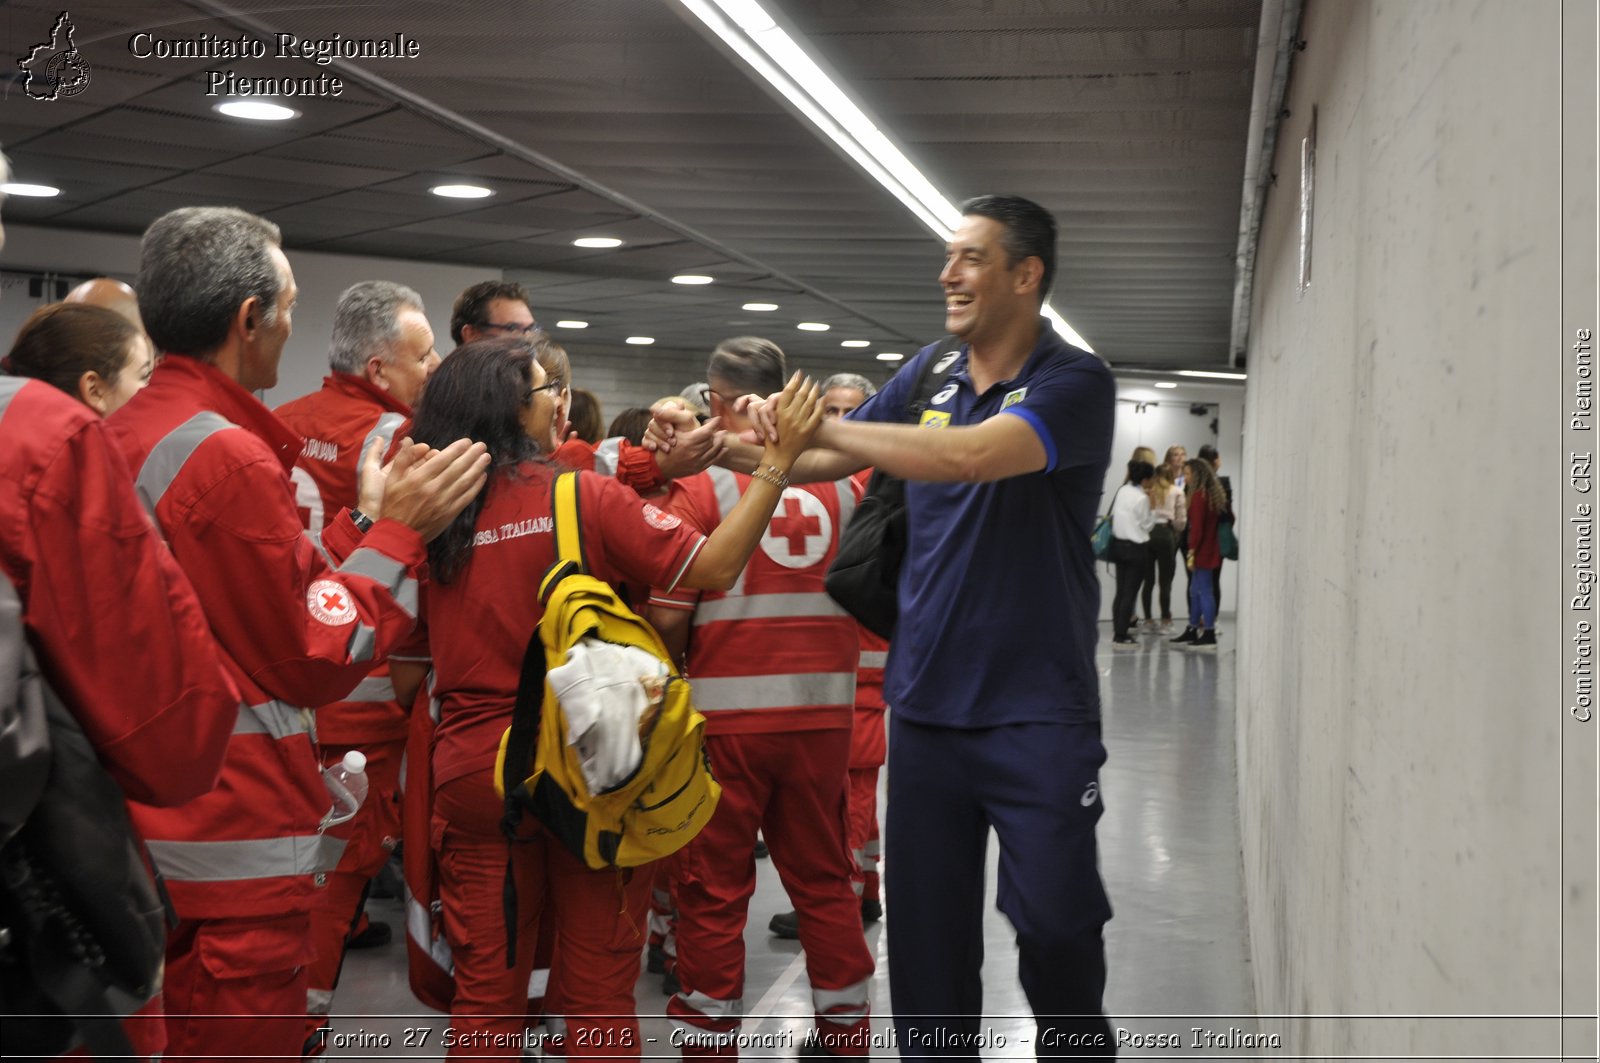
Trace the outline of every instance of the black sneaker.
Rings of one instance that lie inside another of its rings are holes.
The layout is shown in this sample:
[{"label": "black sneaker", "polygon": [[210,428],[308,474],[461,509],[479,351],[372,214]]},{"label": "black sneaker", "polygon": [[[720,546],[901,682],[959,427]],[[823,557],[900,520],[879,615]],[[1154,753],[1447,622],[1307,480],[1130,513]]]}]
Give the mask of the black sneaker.
[{"label": "black sneaker", "polygon": [[355,950],[375,948],[387,945],[391,942],[393,935],[391,926],[385,922],[375,921],[369,921],[367,927],[360,933],[350,938],[346,948]]},{"label": "black sneaker", "polygon": [[1199,637],[1199,633],[1193,626],[1187,626],[1181,635],[1168,641],[1174,644],[1192,643]]},{"label": "black sneaker", "polygon": [[1196,649],[1216,650],[1218,644],[1215,631],[1213,630],[1207,630],[1191,642],[1189,648]]},{"label": "black sneaker", "polygon": [[780,938],[796,941],[799,937],[799,923],[797,911],[791,911],[774,914],[769,923],[769,931]]},{"label": "black sneaker", "polygon": [[666,972],[666,956],[663,946],[658,944],[650,944],[647,950],[647,963],[646,968],[649,973],[660,974]]},{"label": "black sneaker", "polygon": [[881,902],[877,899],[863,898],[861,905],[861,912],[863,924],[879,921],[882,917],[883,913]]},{"label": "black sneaker", "polygon": [[669,967],[662,975],[661,989],[664,996],[671,997],[679,993],[682,987],[680,981],[673,970]]},{"label": "black sneaker", "polygon": [[756,859],[765,859],[769,857],[769,849],[764,839],[758,837],[754,847],[754,855]]}]

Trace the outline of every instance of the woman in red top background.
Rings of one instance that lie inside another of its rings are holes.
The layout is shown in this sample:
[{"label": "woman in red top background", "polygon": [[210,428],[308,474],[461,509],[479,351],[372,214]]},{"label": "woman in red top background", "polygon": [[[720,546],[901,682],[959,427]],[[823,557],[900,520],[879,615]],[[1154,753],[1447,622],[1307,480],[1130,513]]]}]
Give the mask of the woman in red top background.
[{"label": "woman in red top background", "polygon": [[1188,628],[1174,642],[1197,648],[1214,648],[1217,644],[1213,628],[1216,612],[1215,579],[1222,562],[1218,529],[1221,518],[1227,513],[1226,494],[1209,463],[1198,459],[1187,461],[1185,468],[1188,491],[1188,531],[1186,564],[1190,573],[1189,586],[1190,619]]},{"label": "woman in red top background", "polygon": [[[493,766],[501,734],[510,723],[524,650],[543,613],[537,595],[540,578],[554,561],[550,488],[559,468],[542,456],[554,449],[559,386],[516,340],[494,339],[463,345],[435,373],[415,413],[414,440],[468,437],[487,444],[492,462],[489,485],[428,548],[433,577],[424,592],[440,717],[433,750],[434,812],[431,841],[439,863],[444,930],[456,964],[450,1054],[519,1058],[533,948],[524,943],[508,967],[502,895],[509,845],[499,828],[504,805],[493,789]],[[567,1018],[567,1056],[637,1058],[642,1050],[633,999],[653,868],[647,866],[619,872],[591,870],[530,820],[520,843],[510,846],[518,899],[518,942],[532,943],[547,900],[557,929],[557,962],[581,976],[563,981],[562,1008]],[[725,523],[706,538],[612,479],[580,471],[579,506],[588,570],[601,579],[721,590],[732,585],[764,534],[791,466],[822,419],[818,388],[796,375],[785,389],[783,443],[768,446],[763,460],[774,469],[770,479],[757,479]]]}]

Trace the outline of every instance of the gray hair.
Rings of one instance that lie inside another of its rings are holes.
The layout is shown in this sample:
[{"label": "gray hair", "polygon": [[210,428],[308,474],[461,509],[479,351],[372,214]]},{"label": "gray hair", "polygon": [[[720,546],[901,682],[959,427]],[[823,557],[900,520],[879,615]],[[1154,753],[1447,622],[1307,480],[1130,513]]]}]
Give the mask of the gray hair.
[{"label": "gray hair", "polygon": [[239,307],[251,297],[260,301],[264,325],[274,322],[282,284],[269,250],[282,244],[278,225],[234,207],[191,207],[174,210],[154,221],[143,236],[137,289],[144,326],[159,351],[204,359],[223,344]]},{"label": "gray hair", "polygon": [[426,313],[420,295],[412,288],[391,281],[375,280],[356,283],[342,293],[336,305],[329,359],[333,371],[362,376],[369,359],[375,355],[391,362],[394,349],[402,337],[399,319],[400,310],[411,309]]},{"label": "gray hair", "polygon": [[877,389],[867,378],[858,374],[845,372],[835,374],[826,379],[821,388],[823,394],[835,388],[843,388],[860,390],[865,398],[870,398],[876,393]]},{"label": "gray hair", "polygon": [[764,395],[783,389],[787,377],[784,352],[773,341],[751,336],[728,338],[717,345],[708,361],[707,376],[714,386],[719,381],[741,392]]}]

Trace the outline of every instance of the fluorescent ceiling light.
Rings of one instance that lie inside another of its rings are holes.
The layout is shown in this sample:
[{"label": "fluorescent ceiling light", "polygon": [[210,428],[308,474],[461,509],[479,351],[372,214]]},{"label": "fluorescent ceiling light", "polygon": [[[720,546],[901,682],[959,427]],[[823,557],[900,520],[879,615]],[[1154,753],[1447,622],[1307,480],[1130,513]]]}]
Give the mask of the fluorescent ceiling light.
[{"label": "fluorescent ceiling light", "polygon": [[622,245],[623,241],[619,238],[595,236],[577,238],[573,242],[574,246],[589,248],[614,248]]},{"label": "fluorescent ceiling light", "polygon": [[301,113],[289,107],[269,102],[252,100],[242,100],[222,103],[215,106],[215,110],[230,117],[258,121],[282,121],[298,117]]},{"label": "fluorescent ceiling light", "polygon": [[561,320],[556,323],[556,327],[570,329],[583,329],[589,326],[588,321],[574,320]]},{"label": "fluorescent ceiling light", "polygon": [[871,345],[870,341],[864,340],[847,340],[841,342],[841,347],[852,348],[865,348]]},{"label": "fluorescent ceiling light", "polygon": [[625,343],[632,345],[650,345],[655,342],[655,338],[647,336],[630,336],[625,339]]},{"label": "fluorescent ceiling light", "polygon": [[1157,382],[1153,386],[1160,389],[1174,389],[1178,387],[1178,384],[1174,382]]},{"label": "fluorescent ceiling light", "polygon": [[891,352],[880,352],[876,357],[877,360],[887,362],[893,362],[902,360],[905,356],[901,353]]},{"label": "fluorescent ceiling light", "polygon": [[0,193],[7,195],[27,197],[48,198],[58,196],[61,190],[57,187],[45,185],[15,182],[8,182],[0,185]]},{"label": "fluorescent ceiling light", "polygon": [[[882,133],[875,122],[815,62],[801,42],[780,27],[758,0],[679,0],[748,65],[779,92],[817,128],[901,202],[941,240],[947,242],[961,222],[960,210]],[[1092,352],[1093,347],[1046,303],[1042,311],[1065,340]]]},{"label": "fluorescent ceiling light", "polygon": [[685,274],[671,277],[672,283],[683,285],[708,285],[714,283],[714,278],[710,276],[700,275]]},{"label": "fluorescent ceiling light", "polygon": [[813,332],[824,332],[829,330],[830,326],[826,323],[812,322],[801,322],[796,327],[801,330]]},{"label": "fluorescent ceiling light", "polygon": [[467,184],[448,184],[431,187],[430,191],[434,194],[445,198],[464,199],[480,199],[494,195],[492,190],[482,186]]},{"label": "fluorescent ceiling light", "polygon": [[1217,372],[1189,370],[1176,371],[1176,375],[1188,377],[1216,379],[1243,380],[1247,379],[1247,374],[1241,373]]},{"label": "fluorescent ceiling light", "polygon": [[767,312],[779,310],[779,304],[756,302],[742,304],[742,309],[755,312]]}]

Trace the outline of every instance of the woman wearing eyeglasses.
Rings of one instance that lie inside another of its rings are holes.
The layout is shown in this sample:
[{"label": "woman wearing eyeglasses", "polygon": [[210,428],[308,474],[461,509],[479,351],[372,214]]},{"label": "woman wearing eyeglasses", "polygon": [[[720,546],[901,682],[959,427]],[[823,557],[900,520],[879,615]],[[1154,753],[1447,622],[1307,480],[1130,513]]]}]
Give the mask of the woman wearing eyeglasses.
[{"label": "woman wearing eyeglasses", "polygon": [[[510,722],[524,649],[542,614],[536,588],[554,558],[550,490],[559,467],[546,457],[554,433],[559,386],[516,340],[491,340],[465,344],[434,375],[416,411],[413,438],[419,442],[465,435],[487,444],[492,462],[488,487],[430,546],[431,581],[424,592],[440,720],[434,737],[432,843],[439,865],[444,929],[455,963],[452,1053],[518,1059],[537,922],[548,917],[557,930],[557,962],[576,976],[562,981],[561,1008],[567,1023],[566,1055],[638,1058],[642,1049],[633,999],[653,868],[593,872],[531,821],[516,844],[509,844],[498,826],[505,807],[493,789],[493,767],[500,736]],[[579,508],[589,571],[604,580],[718,589],[730,587],[759,543],[781,494],[780,477],[754,482],[726,522],[705,538],[611,478],[580,471]],[[785,474],[823,419],[819,389],[795,375],[784,392],[782,443],[769,446],[763,458]],[[502,896],[509,848],[515,871],[519,945],[508,967]]]}]

